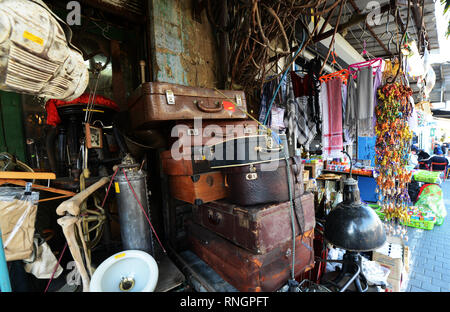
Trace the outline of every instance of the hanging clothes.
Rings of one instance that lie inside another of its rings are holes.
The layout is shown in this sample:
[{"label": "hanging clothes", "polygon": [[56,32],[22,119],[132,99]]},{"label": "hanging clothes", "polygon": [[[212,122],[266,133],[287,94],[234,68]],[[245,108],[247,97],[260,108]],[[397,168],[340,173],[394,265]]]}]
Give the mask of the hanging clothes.
[{"label": "hanging clothes", "polygon": [[357,136],[370,137],[375,135],[375,108],[377,101],[377,88],[381,85],[382,77],[382,73],[380,68],[377,68],[374,78],[372,66],[359,68],[356,79],[350,73],[347,85],[347,100],[344,118],[344,123],[346,131],[346,138],[353,143]]},{"label": "hanging clothes", "polygon": [[288,112],[286,116],[285,123],[290,125],[291,129],[295,132],[295,139],[299,144],[304,146],[308,149],[317,132],[315,123],[312,117],[314,113],[314,108],[311,104],[312,100],[312,80],[308,74],[302,77],[292,71],[290,77],[291,84],[288,83],[289,88],[287,102],[287,108]]},{"label": "hanging clothes", "polygon": [[[379,66],[376,70],[375,75],[373,79],[373,96],[374,106],[375,108],[378,104],[378,89],[382,84],[382,71],[380,67]],[[376,124],[376,115],[374,112],[372,119],[372,125],[374,131]],[[375,136],[375,133],[373,133],[372,136]]]},{"label": "hanging clothes", "polygon": [[342,156],[343,144],[343,138],[342,131],[343,133],[342,120],[342,99],[341,95],[342,90],[341,87],[343,82],[340,77],[333,78],[327,82],[323,82],[321,86],[320,99],[321,99],[323,119],[322,126],[322,138],[323,158],[337,158]]},{"label": "hanging clothes", "polygon": [[351,145],[354,141],[356,137],[356,127],[357,121],[356,117],[357,107],[357,92],[356,94],[357,87],[356,82],[353,75],[349,75],[347,86],[347,98],[345,111],[344,118],[344,132],[347,143]]},{"label": "hanging clothes", "polygon": [[373,120],[374,112],[373,72],[372,67],[368,66],[370,67],[361,68],[358,73],[357,80],[357,99],[358,133],[359,136],[373,136],[374,134]]},{"label": "hanging clothes", "polygon": [[[271,127],[272,119],[272,112],[279,113],[278,109],[280,105],[285,102],[286,96],[286,78],[282,79],[284,80],[275,79],[268,82],[264,84],[261,96],[260,108],[260,112],[258,120],[263,124],[266,118],[267,113],[268,115],[266,126]],[[272,110],[268,113],[269,106],[271,102],[279,83],[281,84],[279,91],[276,96],[272,105]]]}]

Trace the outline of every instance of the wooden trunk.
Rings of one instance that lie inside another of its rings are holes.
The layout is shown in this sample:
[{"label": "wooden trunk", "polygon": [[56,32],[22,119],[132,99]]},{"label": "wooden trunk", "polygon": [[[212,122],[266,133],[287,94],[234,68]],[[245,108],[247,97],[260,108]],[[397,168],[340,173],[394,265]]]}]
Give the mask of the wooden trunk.
[{"label": "wooden trunk", "polygon": [[[253,253],[258,254],[263,254],[268,252],[281,243],[292,240],[292,223],[290,202],[285,202],[277,204],[261,205],[247,207],[231,204],[224,200],[220,200],[207,203],[199,206],[193,205],[193,221],[198,224],[231,241],[237,245],[248,250]],[[311,193],[307,193],[294,201],[294,223],[296,236],[302,232],[307,232],[315,227],[314,204],[314,197]]]},{"label": "wooden trunk", "polygon": [[194,175],[204,173],[211,171],[210,162],[207,160],[200,158],[198,159],[190,153],[185,153],[178,155],[174,158],[171,153],[171,149],[166,151],[162,151],[160,155],[162,167],[163,172],[167,175],[171,176],[184,175]]},{"label": "wooden trunk", "polygon": [[211,172],[193,175],[191,176],[185,175],[169,176],[169,186],[171,194],[176,199],[193,204],[200,205],[212,201],[222,199],[226,197],[226,190],[224,184],[224,178],[222,172],[214,171],[216,172]]},{"label": "wooden trunk", "polygon": [[[241,292],[271,292],[276,291],[282,287],[291,278],[292,256],[292,240],[279,244],[270,251],[264,254],[254,254],[242,248],[201,226],[189,221],[186,224],[189,244],[192,251],[201,259],[205,262],[225,280]],[[295,238],[295,253],[294,276],[297,278],[306,271],[314,267],[314,254],[313,247],[314,229],[302,234]]]}]

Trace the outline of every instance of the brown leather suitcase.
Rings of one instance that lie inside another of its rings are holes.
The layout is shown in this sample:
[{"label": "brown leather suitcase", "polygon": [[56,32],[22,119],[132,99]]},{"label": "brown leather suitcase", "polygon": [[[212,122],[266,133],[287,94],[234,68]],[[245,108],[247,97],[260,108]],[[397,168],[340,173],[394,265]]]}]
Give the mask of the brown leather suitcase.
[{"label": "brown leather suitcase", "polygon": [[258,135],[258,122],[248,119],[243,121],[231,120],[205,120],[183,121],[178,121],[172,131],[172,137],[174,137],[173,143],[176,141],[184,146],[200,146],[217,144],[217,143],[234,138],[254,135]]},{"label": "brown leather suitcase", "polygon": [[[162,82],[147,82],[139,86],[128,99],[128,107],[130,120],[132,125],[135,129],[140,128],[151,127],[161,121],[194,119],[196,116],[204,119],[244,119],[248,117],[243,111],[247,110],[245,95],[244,91],[222,90],[218,91],[213,89],[192,87]],[[233,104],[236,103],[238,107]]]},{"label": "brown leather suitcase", "polygon": [[207,145],[183,145],[180,141],[176,141],[172,146],[170,150],[164,151],[161,155],[162,163],[164,172],[169,175],[176,175],[178,171],[184,172],[186,170],[192,174],[218,170],[229,167],[244,166],[251,164],[270,163],[268,162],[284,159],[284,148],[286,141],[286,136],[283,134],[278,136],[282,143],[277,143],[273,137],[263,134],[261,135],[250,135],[217,140],[215,144]]},{"label": "brown leather suitcase", "polygon": [[208,172],[212,171],[210,165],[209,161],[201,157],[196,157],[189,153],[181,153],[174,158],[171,150],[167,150],[160,153],[161,164],[163,172],[167,175],[194,175]]},{"label": "brown leather suitcase", "polygon": [[[187,235],[190,249],[201,259],[205,262],[226,281],[238,290],[242,292],[273,292],[278,290],[291,278],[292,258],[292,240],[282,243],[273,248],[270,252],[263,254],[254,254],[238,246],[205,228],[187,219],[186,226]],[[305,272],[314,267],[314,254],[313,247],[314,230],[310,230],[302,235],[298,235],[295,240],[295,255],[294,276],[297,278]]]},{"label": "brown leather suitcase", "polygon": [[[225,176],[225,185],[228,191],[227,199],[233,203],[246,206],[270,203],[277,203],[289,201],[289,195],[288,174],[286,168],[286,159],[273,161],[273,162],[243,166],[223,168],[222,170]],[[298,157],[294,157],[289,159],[291,190],[292,199],[302,195],[304,191],[303,176],[303,165]]]},{"label": "brown leather suitcase", "polygon": [[[286,135],[273,132],[270,134],[264,133],[234,138],[218,142],[214,144],[208,145],[201,147],[201,154],[205,156],[210,162],[211,168],[216,169],[231,167],[242,166],[259,163],[265,163],[278,160],[285,158],[285,152],[288,152],[287,147]],[[198,154],[197,150],[200,148],[195,146],[191,148]]]},{"label": "brown leather suitcase", "polygon": [[185,175],[169,176],[169,186],[171,195],[175,198],[179,200],[193,204],[200,205],[208,202],[225,198],[226,194],[226,190],[224,184],[224,179],[223,175],[219,170],[214,172],[210,172],[189,176]]},{"label": "brown leather suitcase", "polygon": [[[237,245],[248,250],[253,253],[258,254],[263,254],[269,252],[279,244],[292,240],[292,224],[290,202],[286,202],[274,204],[245,207],[232,204],[224,200],[210,202],[199,206],[195,205],[192,208],[192,220],[196,223],[233,242]],[[311,193],[306,193],[294,201],[294,223],[296,236],[302,232],[307,232],[315,227],[314,202],[314,195]]]}]

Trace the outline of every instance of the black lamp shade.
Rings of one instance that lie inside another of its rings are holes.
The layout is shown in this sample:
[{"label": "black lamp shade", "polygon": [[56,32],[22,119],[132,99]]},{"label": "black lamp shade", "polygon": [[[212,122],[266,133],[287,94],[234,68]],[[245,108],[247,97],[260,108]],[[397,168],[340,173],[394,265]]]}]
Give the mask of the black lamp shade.
[{"label": "black lamp shade", "polygon": [[357,181],[351,178],[345,181],[343,198],[345,199],[335,207],[325,218],[325,232],[324,230],[325,239],[335,246],[349,251],[362,252],[374,250],[382,246],[386,240],[386,236],[384,227],[381,221],[373,209],[362,203],[361,204],[359,190],[357,185]]}]

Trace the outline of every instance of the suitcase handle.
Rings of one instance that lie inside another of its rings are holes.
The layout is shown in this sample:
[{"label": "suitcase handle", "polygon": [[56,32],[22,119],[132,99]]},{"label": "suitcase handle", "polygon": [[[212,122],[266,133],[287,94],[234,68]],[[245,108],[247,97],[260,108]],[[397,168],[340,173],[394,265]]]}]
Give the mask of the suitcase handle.
[{"label": "suitcase handle", "polygon": [[203,101],[199,101],[195,100],[193,102],[197,107],[200,110],[207,113],[215,113],[219,112],[223,110],[223,106],[219,101],[215,102],[217,106],[218,107],[211,108],[204,105]]}]

